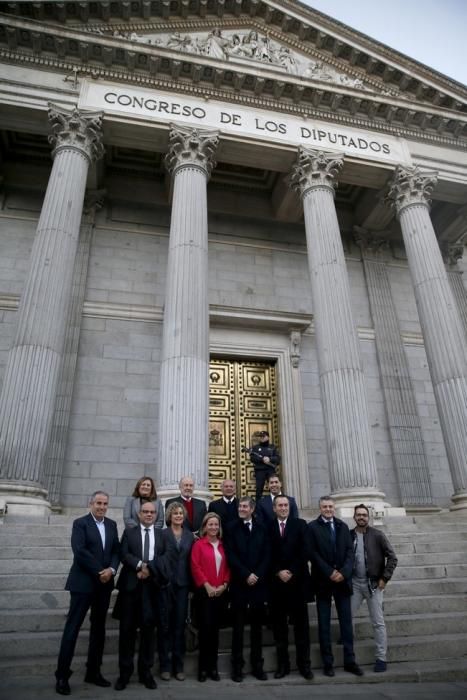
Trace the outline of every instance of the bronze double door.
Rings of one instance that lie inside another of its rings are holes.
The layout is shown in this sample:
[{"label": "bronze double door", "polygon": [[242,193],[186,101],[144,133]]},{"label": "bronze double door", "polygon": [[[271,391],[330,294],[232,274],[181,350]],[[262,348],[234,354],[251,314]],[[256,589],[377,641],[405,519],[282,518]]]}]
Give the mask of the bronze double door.
[{"label": "bronze double door", "polygon": [[220,485],[223,479],[230,478],[237,482],[237,495],[255,495],[255,487],[253,469],[248,455],[243,448],[250,447],[259,441],[258,433],[263,430],[268,430],[271,442],[279,444],[276,385],[276,369],[274,363],[229,360],[225,359],[212,359],[210,363],[209,380],[209,487],[215,498],[220,494]]}]

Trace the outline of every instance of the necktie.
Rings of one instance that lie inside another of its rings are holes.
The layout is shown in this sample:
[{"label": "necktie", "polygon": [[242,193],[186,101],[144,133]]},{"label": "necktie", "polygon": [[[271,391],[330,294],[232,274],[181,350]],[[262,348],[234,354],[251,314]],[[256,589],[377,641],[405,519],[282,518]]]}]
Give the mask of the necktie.
[{"label": "necktie", "polygon": [[251,522],[245,522],[245,526],[248,533],[252,532],[251,531]]},{"label": "necktie", "polygon": [[329,523],[331,538],[334,548],[336,544],[336,536],[334,524],[333,522],[329,521]]},{"label": "necktie", "polygon": [[149,535],[149,528],[145,528],[144,546],[143,551],[143,561],[148,563],[149,557],[150,540]]},{"label": "necktie", "polygon": [[282,520],[280,523],[280,531],[281,537],[284,537],[285,528],[285,524]]}]

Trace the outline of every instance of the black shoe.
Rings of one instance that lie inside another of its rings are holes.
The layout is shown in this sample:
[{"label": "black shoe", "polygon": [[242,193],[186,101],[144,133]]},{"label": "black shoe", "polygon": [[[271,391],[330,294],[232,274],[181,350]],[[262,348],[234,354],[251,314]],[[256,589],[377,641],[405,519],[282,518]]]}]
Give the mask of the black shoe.
[{"label": "black shoe", "polygon": [[274,676],[275,679],[280,679],[286,676],[290,673],[290,669],[288,667],[284,666],[280,666],[275,673]]},{"label": "black shoe", "polygon": [[325,676],[329,677],[333,677],[335,676],[335,672],[333,666],[331,665],[326,665],[328,666],[324,666],[323,672]]},{"label": "black shoe", "polygon": [[261,681],[265,681],[269,679],[267,675],[264,671],[263,669],[255,669],[257,670],[253,670],[252,675],[257,679]]},{"label": "black shoe", "polygon": [[155,680],[151,674],[141,677],[140,676],[139,682],[144,685],[147,689],[155,689],[157,688],[157,684]]},{"label": "black shoe", "polygon": [[121,691],[125,689],[127,685],[127,681],[120,677],[119,677],[115,683],[114,688],[117,691]]},{"label": "black shoe", "polygon": [[299,672],[304,679],[308,680],[312,680],[314,676],[314,675],[310,668],[305,668],[303,669],[299,669]]},{"label": "black shoe", "polygon": [[61,695],[70,695],[71,693],[71,689],[69,683],[67,679],[57,679],[55,688],[57,693]]},{"label": "black shoe", "polygon": [[357,676],[363,676],[364,674],[363,670],[354,662],[348,664],[344,664],[344,669],[345,671]]},{"label": "black shoe", "polygon": [[198,681],[201,682],[205,682],[207,679],[207,673],[204,671],[199,671],[198,674]]},{"label": "black shoe", "polygon": [[217,670],[218,669],[214,669],[209,675],[212,681],[220,681],[220,676]]},{"label": "black shoe", "polygon": [[111,687],[111,682],[107,680],[102,676],[100,672],[92,674],[93,673],[86,673],[84,680],[84,682],[95,685],[101,687]]},{"label": "black shoe", "polygon": [[231,674],[231,678],[234,682],[238,683],[242,682],[244,677],[242,672],[239,670],[233,670]]}]

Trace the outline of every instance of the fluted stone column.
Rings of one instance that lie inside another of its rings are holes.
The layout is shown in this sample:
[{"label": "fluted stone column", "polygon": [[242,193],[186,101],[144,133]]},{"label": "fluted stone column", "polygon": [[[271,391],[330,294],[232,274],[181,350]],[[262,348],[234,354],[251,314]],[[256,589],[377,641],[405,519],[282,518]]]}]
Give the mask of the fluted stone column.
[{"label": "fluted stone column", "polygon": [[88,269],[88,264],[96,213],[102,206],[105,194],[105,190],[88,190],[86,194],[79,236],[79,243],[75,259],[73,275],[71,299],[67,321],[63,356],[58,384],[47,456],[44,482],[48,492],[48,499],[53,508],[60,509],[60,503],[62,476],[62,467],[65,457],[68,439],[68,431],[73,393],[75,372],[77,363],[81,324]]},{"label": "fluted stone column", "polygon": [[173,194],[164,318],[160,398],[158,486],[163,497],[178,491],[178,482],[181,476],[189,474],[194,477],[197,494],[208,495],[208,451],[209,383],[208,379],[209,357],[208,256],[207,183],[215,163],[213,159],[218,140],[216,132],[173,126],[170,134],[169,151],[166,157],[166,165],[173,178]]},{"label": "fluted stone column", "polygon": [[355,238],[360,245],[374,328],[377,353],[394,463],[398,480],[402,505],[412,510],[431,511],[436,510],[432,495],[431,482],[422,434],[421,425],[400,329],[394,304],[386,261],[380,257],[380,252],[386,245],[384,238],[360,228],[354,227]]},{"label": "fluted stone column", "polygon": [[384,494],[378,489],[374,447],[371,433],[358,336],[352,315],[350,300],[350,289],[343,248],[334,201],[335,178],[343,162],[343,155],[301,147],[292,173],[291,184],[300,194],[303,202],[314,315],[320,382],[332,492],[340,506],[350,505],[364,501],[381,509]]},{"label": "fluted stone column", "polygon": [[437,406],[449,461],[455,493],[452,498],[455,508],[467,508],[467,356],[464,332],[460,315],[446,272],[438,243],[429,214],[429,197],[437,181],[437,173],[421,171],[418,167],[398,166],[392,181],[388,197],[395,207],[399,218],[414,289]]},{"label": "fluted stone column", "polygon": [[73,272],[78,242],[88,168],[91,162],[102,155],[101,132],[102,115],[95,113],[86,115],[75,109],[70,112],[50,105],[49,114],[53,134],[48,138],[54,147],[53,155],[54,161],[32,249],[29,270],[19,306],[16,336],[8,356],[4,381],[0,402],[0,498],[8,503],[9,511],[27,514],[41,513],[48,510],[47,491],[45,487],[45,464],[61,364],[73,281]]}]

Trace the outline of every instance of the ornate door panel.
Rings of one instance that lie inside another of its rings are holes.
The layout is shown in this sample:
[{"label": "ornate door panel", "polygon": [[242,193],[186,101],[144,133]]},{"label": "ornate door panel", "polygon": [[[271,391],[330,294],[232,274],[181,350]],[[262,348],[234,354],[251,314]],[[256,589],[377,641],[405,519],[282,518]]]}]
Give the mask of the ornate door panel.
[{"label": "ornate door panel", "polygon": [[228,360],[211,360],[209,377],[210,382],[209,461],[209,484],[211,492],[217,497],[220,493],[220,484],[224,478],[233,478],[237,484],[237,495],[254,495],[255,491],[253,469],[248,454],[241,450],[243,446],[249,447],[259,441],[258,433],[263,430],[268,430],[271,441],[278,445],[278,429],[275,368],[274,364],[255,362],[240,362]]}]

